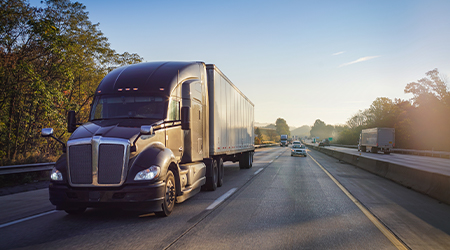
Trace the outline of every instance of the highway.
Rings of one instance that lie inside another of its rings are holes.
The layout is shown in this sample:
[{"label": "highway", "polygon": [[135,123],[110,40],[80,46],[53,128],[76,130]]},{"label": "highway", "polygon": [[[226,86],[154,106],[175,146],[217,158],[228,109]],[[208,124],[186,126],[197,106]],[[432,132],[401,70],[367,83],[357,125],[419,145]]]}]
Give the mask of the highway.
[{"label": "highway", "polygon": [[[55,210],[48,200],[48,192],[44,189],[0,197],[0,249],[450,249],[450,206],[422,194],[313,150],[308,150],[308,157],[291,157],[289,148],[274,147],[261,149],[256,152],[253,169],[240,170],[237,164],[229,163],[225,165],[224,185],[213,192],[203,191],[181,204],[176,204],[174,212],[168,218],[160,218],[143,211],[88,209],[83,215],[73,216]],[[373,155],[369,157],[379,157],[402,158],[396,155]],[[411,165],[422,165],[416,159]]]}]

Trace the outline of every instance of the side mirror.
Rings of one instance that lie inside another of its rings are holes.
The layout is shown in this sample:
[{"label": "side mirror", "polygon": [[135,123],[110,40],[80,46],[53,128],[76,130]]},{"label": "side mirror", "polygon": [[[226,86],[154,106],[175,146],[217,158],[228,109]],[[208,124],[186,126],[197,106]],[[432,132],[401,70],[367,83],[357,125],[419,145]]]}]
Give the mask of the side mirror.
[{"label": "side mirror", "polygon": [[41,136],[44,137],[52,137],[54,132],[53,133],[53,128],[43,128],[41,131]]},{"label": "side mirror", "polygon": [[136,152],[137,149],[136,144],[137,140],[139,139],[141,135],[151,135],[155,132],[153,132],[153,127],[150,125],[142,125],[140,129],[140,133],[137,136],[135,140],[134,140],[132,145],[130,149],[131,152]]},{"label": "side mirror", "polygon": [[153,127],[150,125],[144,125],[142,126],[141,126],[140,130],[140,134],[143,135],[152,135],[153,133]]},{"label": "side mirror", "polygon": [[63,152],[66,153],[66,147],[65,143],[60,140],[54,136],[54,133],[53,128],[43,128],[41,131],[41,136],[44,137],[50,137],[54,139],[61,144],[62,144],[63,148]]},{"label": "side mirror", "polygon": [[181,122],[182,130],[189,130],[190,128],[190,107],[182,107],[181,110]]},{"label": "side mirror", "polygon": [[76,126],[77,124],[75,115],[75,111],[68,111],[68,127],[67,129],[69,133],[73,133],[76,129],[77,128]]}]

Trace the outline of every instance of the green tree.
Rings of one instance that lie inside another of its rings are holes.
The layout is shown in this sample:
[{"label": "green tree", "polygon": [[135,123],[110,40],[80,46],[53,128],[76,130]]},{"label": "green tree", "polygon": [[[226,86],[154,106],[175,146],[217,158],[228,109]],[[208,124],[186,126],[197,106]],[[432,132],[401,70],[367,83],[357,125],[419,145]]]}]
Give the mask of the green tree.
[{"label": "green tree", "polygon": [[332,125],[328,125],[324,122],[319,119],[317,119],[311,129],[310,133],[312,137],[318,137],[321,139],[328,138],[333,136],[334,128]]},{"label": "green tree", "polygon": [[450,138],[450,129],[448,125],[450,122],[450,93],[445,79],[439,73],[437,68],[426,73],[426,77],[414,82],[407,84],[405,88],[405,93],[410,93],[414,96],[408,101],[397,99],[393,100],[383,97],[376,98],[369,108],[356,114],[347,121],[347,127],[341,130],[338,143],[343,144],[353,144],[357,139],[362,129],[376,127],[391,127],[395,128],[396,134],[396,147],[401,148],[406,148],[432,150],[441,150],[450,151],[450,141],[441,138]]},{"label": "green tree", "polygon": [[367,113],[368,115],[367,125],[374,127],[393,127],[395,123],[399,111],[397,107],[394,102],[390,99],[385,97],[378,97],[373,102],[370,107]]},{"label": "green tree", "polygon": [[255,130],[255,143],[256,145],[261,144],[262,140],[262,135],[261,130],[257,127]]},{"label": "green tree", "polygon": [[290,132],[289,127],[286,122],[283,118],[278,118],[275,125],[276,127],[276,131],[278,134],[279,135],[284,135],[284,134],[288,135],[289,138],[290,136]]},{"label": "green tree", "polygon": [[271,141],[279,142],[280,141],[280,137],[278,133],[277,134],[276,130],[269,129],[268,131],[267,129],[267,132],[268,140]]},{"label": "green tree", "polygon": [[10,1],[0,1],[0,13],[2,17],[0,21],[0,87],[2,91],[0,95],[0,155],[3,162],[16,160],[20,154],[23,159],[31,151],[55,154],[60,147],[56,142],[45,143],[39,136],[40,128],[45,127],[53,127],[58,137],[67,139],[68,135],[64,134],[66,126],[66,116],[68,109],[77,111],[79,118],[87,118],[89,103],[96,87],[108,70],[121,65],[138,62],[142,60],[138,55],[129,53],[119,54],[110,48],[106,37],[98,30],[98,24],[92,24],[89,20],[85,7],[79,3],[73,3],[67,0],[53,0],[45,1],[46,7],[42,8],[31,7],[25,0],[12,0]]},{"label": "green tree", "polygon": [[442,138],[450,138],[450,129],[448,125],[450,122],[450,93],[448,90],[447,81],[439,75],[439,70],[435,69],[426,73],[426,77],[421,79],[416,82],[409,83],[405,88],[404,92],[414,94],[410,101],[413,105],[406,114],[407,116],[402,121],[402,126],[409,126],[409,128],[404,130],[406,138],[410,139],[410,143],[417,149],[438,150],[445,150],[450,151],[450,141]]},{"label": "green tree", "polygon": [[416,82],[408,83],[405,88],[404,92],[413,94],[412,101],[416,106],[425,105],[429,104],[436,101],[441,102],[443,105],[450,106],[450,92],[449,92],[446,80],[440,76],[438,69],[430,70],[426,74],[427,77],[421,79]]}]

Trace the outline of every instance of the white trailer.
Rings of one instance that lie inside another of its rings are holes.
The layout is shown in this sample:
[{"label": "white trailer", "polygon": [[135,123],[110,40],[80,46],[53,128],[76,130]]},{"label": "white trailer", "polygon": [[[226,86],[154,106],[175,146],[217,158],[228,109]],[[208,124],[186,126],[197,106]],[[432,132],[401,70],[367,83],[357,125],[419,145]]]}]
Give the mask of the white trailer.
[{"label": "white trailer", "polygon": [[386,154],[390,154],[391,150],[395,145],[395,128],[372,128],[370,129],[363,129],[360,135],[359,143],[358,147],[358,151],[366,152],[368,150],[373,153],[378,153],[376,152],[381,151]]},{"label": "white trailer", "polygon": [[209,141],[209,153],[213,156],[221,156],[225,161],[229,160],[234,162],[239,161],[241,169],[250,167],[253,161],[254,141],[254,105],[226,76],[213,64],[207,64],[206,67],[208,83],[209,97],[209,128],[210,132]]}]

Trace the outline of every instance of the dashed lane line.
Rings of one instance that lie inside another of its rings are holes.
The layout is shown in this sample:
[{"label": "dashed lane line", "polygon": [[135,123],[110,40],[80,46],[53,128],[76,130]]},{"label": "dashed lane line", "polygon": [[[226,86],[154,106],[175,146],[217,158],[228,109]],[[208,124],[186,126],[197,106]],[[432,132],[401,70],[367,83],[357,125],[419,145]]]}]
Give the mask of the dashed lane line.
[{"label": "dashed lane line", "polygon": [[56,210],[52,210],[47,212],[46,212],[32,216],[17,220],[8,223],[2,224],[1,223],[0,228],[3,228],[12,225],[22,222],[26,221],[43,216],[56,212]]}]

